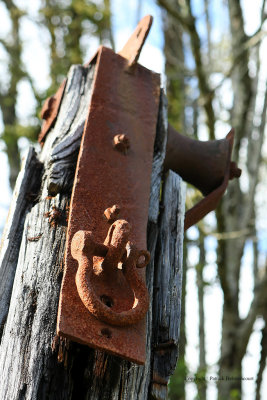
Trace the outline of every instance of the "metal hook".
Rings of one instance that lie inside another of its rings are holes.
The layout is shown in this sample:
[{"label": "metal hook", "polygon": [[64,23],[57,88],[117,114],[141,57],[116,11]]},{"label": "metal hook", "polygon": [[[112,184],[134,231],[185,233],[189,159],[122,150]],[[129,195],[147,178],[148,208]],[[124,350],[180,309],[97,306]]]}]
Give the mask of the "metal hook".
[{"label": "metal hook", "polygon": [[[88,231],[77,231],[73,238],[71,245],[71,252],[73,257],[78,261],[79,265],[76,275],[76,284],[79,295],[86,308],[98,319],[111,325],[120,326],[126,326],[135,324],[145,317],[149,304],[149,296],[146,287],[137,270],[147,265],[150,258],[149,252],[145,250],[139,251],[128,239],[130,231],[130,224],[124,220],[117,220],[111,225],[104,244],[95,243],[92,233]],[[128,310],[120,312],[112,310],[113,299],[109,299],[109,305],[104,303],[105,293],[101,296],[96,295],[92,282],[94,273],[95,275],[93,257],[95,256],[104,258],[101,264],[102,273],[112,273],[116,269],[119,262],[122,262],[122,273],[134,294],[135,301],[132,308]]]}]

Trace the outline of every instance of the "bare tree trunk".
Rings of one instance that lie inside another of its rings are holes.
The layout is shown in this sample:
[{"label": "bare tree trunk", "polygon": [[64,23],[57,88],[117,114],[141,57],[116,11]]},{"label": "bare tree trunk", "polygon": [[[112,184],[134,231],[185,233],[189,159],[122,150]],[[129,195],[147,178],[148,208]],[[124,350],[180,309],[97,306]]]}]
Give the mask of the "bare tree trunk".
[{"label": "bare tree trunk", "polygon": [[[5,281],[9,288],[8,294],[0,300],[7,318],[2,320],[3,333],[0,348],[0,398],[9,400],[28,399],[53,399],[57,400],[82,399],[167,399],[167,381],[174,370],[177,361],[181,298],[183,225],[184,213],[184,194],[180,178],[171,171],[165,178],[162,190],[162,168],[165,155],[167,124],[167,107],[163,94],[161,99],[154,153],[148,226],[148,248],[151,253],[151,261],[147,269],[147,285],[150,295],[150,307],[147,316],[147,358],[145,366],[139,366],[56,336],[56,326],[57,308],[62,275],[68,211],[74,171],[81,137],[91,95],[91,86],[94,73],[94,65],[87,67],[76,66],[71,68],[56,125],[47,138],[38,162],[32,149],[28,154],[25,170],[16,204],[16,210],[22,209],[21,215],[15,210],[12,218],[17,218],[18,231],[15,244],[19,251],[7,254],[5,244],[3,247],[5,266],[0,268],[0,282]],[[40,187],[38,198],[30,199],[26,206],[21,206],[21,194],[29,182],[27,175],[31,176],[30,180],[33,187]],[[57,220],[52,221],[51,212],[55,208],[59,211]],[[41,161],[43,165],[42,173],[34,173],[35,165],[39,166]],[[10,276],[6,272],[11,264],[13,272]],[[7,228],[5,239],[13,229]],[[49,195],[48,188],[53,188],[53,196]]]},{"label": "bare tree trunk", "polygon": [[[199,232],[200,237],[199,238],[199,248],[200,252],[198,265],[196,266],[197,272],[198,301],[199,309],[199,363],[198,372],[199,376],[204,377],[206,376],[206,371],[207,367],[206,362],[206,356],[205,333],[205,323],[204,300],[204,289],[203,274],[203,270],[205,266],[205,258],[204,237],[203,233]],[[205,380],[198,382],[198,395],[200,400],[206,400],[206,391],[207,387]]]},{"label": "bare tree trunk", "polygon": [[[240,320],[238,307],[241,260],[248,235],[241,231],[254,231],[255,222],[252,218],[255,214],[255,191],[258,180],[264,131],[260,126],[256,128],[253,120],[258,112],[256,106],[256,94],[258,82],[258,71],[253,82],[249,74],[249,51],[246,43],[248,39],[245,33],[242,9],[239,0],[228,0],[230,22],[232,37],[232,52],[234,56],[233,64],[234,68],[232,79],[233,90],[235,94],[232,117],[232,123],[235,128],[235,142],[234,157],[238,158],[239,151],[242,145],[242,140],[247,137],[248,143],[247,149],[248,153],[247,162],[249,189],[247,193],[242,193],[239,182],[233,182],[222,202],[220,208],[217,212],[217,223],[220,232],[230,232],[239,231],[240,235],[230,240],[218,242],[218,268],[224,296],[220,370],[220,375],[228,376],[237,378],[242,376],[242,362],[255,320],[259,312],[259,302],[256,298],[261,297],[261,304],[266,297],[264,293],[259,293],[264,286],[255,280],[254,300],[247,316],[244,320]],[[219,382],[219,398],[225,399],[229,398],[229,393],[234,392],[238,393],[236,398],[241,398],[241,379],[231,379]],[[265,94],[265,104],[262,109],[262,122],[265,126],[267,96]],[[257,130],[258,136],[256,140],[253,130]]]},{"label": "bare tree trunk", "polygon": [[266,366],[267,352],[267,326],[266,319],[267,319],[265,316],[265,325],[263,329],[262,330],[261,349],[259,368],[257,376],[256,385],[256,394],[255,398],[256,400],[260,400],[261,398],[260,392],[263,379],[263,374]]},{"label": "bare tree trunk", "polygon": [[[203,0],[207,22],[205,35],[197,29],[199,21],[204,28],[202,16],[194,17],[193,1],[157,0],[169,17],[174,18],[177,25],[181,24],[189,35],[192,53],[195,64],[195,70],[191,69],[191,73],[195,74],[198,79],[199,98],[198,105],[201,117],[205,111],[211,139],[215,136],[215,113],[219,118],[222,111],[228,111],[222,101],[222,107],[215,106],[216,102],[224,97],[214,89],[213,74],[219,71],[222,77],[221,81],[216,89],[223,87],[226,80],[230,79],[232,84],[233,104],[229,122],[235,129],[235,146],[233,150],[233,158],[243,169],[243,182],[236,180],[230,183],[226,193],[216,210],[217,229],[223,240],[218,240],[217,255],[218,274],[224,298],[222,327],[221,356],[219,362],[219,376],[231,377],[218,383],[218,399],[241,398],[242,359],[245,355],[248,342],[253,330],[253,325],[258,315],[264,315],[266,306],[266,275],[258,273],[256,262],[254,269],[254,298],[246,318],[240,318],[238,304],[240,296],[240,277],[241,263],[246,243],[255,232],[255,214],[257,218],[256,189],[260,176],[264,131],[266,123],[267,93],[261,80],[263,69],[260,62],[259,51],[263,34],[263,25],[266,18],[265,8],[266,1],[262,0],[261,20],[256,32],[249,37],[245,32],[242,8],[247,6],[239,0],[229,0],[221,2],[228,6],[230,27],[229,42],[231,46],[231,51],[225,53],[221,61],[216,55],[219,46],[216,41],[211,41],[209,21],[211,28],[215,27],[214,22],[209,20],[208,9],[209,4],[207,0]],[[205,61],[210,59],[205,52],[208,47],[212,52],[211,60],[214,65],[208,65]],[[226,55],[231,64],[225,72],[223,59]],[[256,67],[255,76],[250,70],[251,60]],[[247,189],[240,185],[246,181]],[[221,37],[223,46],[225,32]],[[179,71],[178,61],[176,71]],[[247,153],[245,160],[243,154]],[[205,226],[209,232],[210,227]]]},{"label": "bare tree trunk", "polygon": [[[171,16],[165,13],[163,20],[164,26],[164,36],[165,42],[164,47],[165,61],[165,70],[168,77],[167,84],[167,93],[169,105],[169,120],[174,127],[179,131],[186,132],[185,124],[186,124],[184,111],[186,100],[186,95],[184,81],[185,70],[183,40],[183,30],[181,25]],[[170,380],[169,391],[169,399],[173,400],[178,398],[182,400],[185,398],[185,391],[184,380],[187,373],[186,369],[185,354],[186,341],[185,332],[185,309],[186,267],[186,258],[183,263],[182,301],[181,310],[181,319],[179,349],[179,362],[174,374]],[[176,0],[171,0],[170,3],[178,8],[179,6]],[[184,246],[184,254],[186,254],[186,246]]]},{"label": "bare tree trunk", "polygon": [[20,169],[20,154],[18,144],[18,138],[19,138],[17,130],[16,104],[18,83],[25,74],[22,70],[21,59],[22,50],[21,45],[21,41],[19,35],[19,30],[21,13],[16,5],[10,0],[5,3],[8,10],[11,21],[11,28],[12,30],[10,36],[12,39],[11,43],[1,39],[1,44],[11,59],[8,66],[9,67],[10,81],[9,86],[7,91],[5,91],[1,88],[2,93],[0,92],[1,111],[4,125],[4,131],[1,137],[6,146],[6,151],[8,158],[9,168],[9,181],[11,189],[13,189]]}]

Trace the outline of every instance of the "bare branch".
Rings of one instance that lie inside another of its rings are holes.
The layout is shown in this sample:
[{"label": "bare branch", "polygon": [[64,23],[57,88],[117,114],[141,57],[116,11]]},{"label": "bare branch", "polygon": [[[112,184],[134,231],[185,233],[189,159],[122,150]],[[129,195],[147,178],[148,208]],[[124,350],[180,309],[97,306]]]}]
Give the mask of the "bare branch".
[{"label": "bare branch", "polygon": [[[205,258],[204,235],[200,233],[199,242],[200,240],[199,246],[200,252],[199,259],[199,263],[196,267],[197,279],[198,294],[199,314],[199,363],[198,372],[199,376],[204,375],[207,367],[206,360],[205,329],[205,320],[204,297],[204,288],[203,271],[205,264]],[[206,397],[206,391],[207,387],[205,382],[200,382],[198,389],[199,395],[200,393],[200,398],[205,399]]]},{"label": "bare branch", "polygon": [[261,355],[259,365],[259,369],[256,382],[256,400],[261,400],[260,391],[263,378],[263,373],[265,369],[266,365],[267,351],[267,316],[265,316],[265,325],[263,329],[262,330],[261,349]]},{"label": "bare branch", "polygon": [[249,220],[251,214],[254,206],[255,192],[259,177],[259,169],[261,164],[262,154],[262,149],[263,145],[265,128],[266,124],[267,104],[267,81],[266,86],[264,101],[261,116],[261,123],[258,129],[257,128],[258,138],[251,135],[249,139],[248,150],[248,158],[249,162],[247,166],[249,175],[249,190],[246,201],[247,204],[244,210],[242,218],[244,218],[240,220],[240,227],[242,224],[245,229],[245,222],[243,221]]},{"label": "bare branch", "polygon": [[227,79],[229,79],[232,75],[234,71],[238,66],[238,64],[242,62],[242,57],[247,50],[249,50],[254,47],[255,47],[260,44],[261,41],[266,37],[267,33],[267,31],[257,31],[257,33],[256,33],[250,37],[240,49],[238,53],[235,56],[233,60],[232,65],[229,70],[225,73],[222,79],[218,85],[213,89],[215,91],[219,89]]},{"label": "bare branch", "polygon": [[266,0],[263,0],[262,4],[261,13],[261,19],[262,25],[263,23],[267,17],[267,15],[265,11]]},{"label": "bare branch", "polygon": [[210,22],[209,7],[209,0],[204,0],[205,12],[206,26],[207,34],[208,52],[208,58],[209,66],[211,66],[211,26]]},{"label": "bare branch", "polygon": [[0,43],[8,53],[9,50],[9,47],[7,43],[4,39],[0,38]]},{"label": "bare branch", "polygon": [[206,74],[202,58],[201,49],[201,43],[199,35],[196,28],[195,19],[192,13],[191,5],[190,1],[187,1],[187,16],[185,16],[172,7],[170,5],[166,0],[158,0],[158,4],[163,8],[174,18],[186,29],[190,36],[191,46],[195,62],[196,74],[197,74],[202,103],[207,117],[207,124],[209,128],[209,133],[210,139],[215,139],[215,117],[212,102],[214,95],[214,91],[209,87],[207,74]]},{"label": "bare branch", "polygon": [[254,297],[248,314],[246,318],[241,323],[237,331],[237,337],[242,338],[242,340],[237,340],[238,348],[238,352],[237,356],[241,361],[244,356],[252,331],[254,323],[258,315],[263,315],[266,311],[267,293],[266,289],[267,281],[267,272],[264,276],[255,286]]},{"label": "bare branch", "polygon": [[[110,44],[113,50],[115,49],[115,43],[112,30],[111,23],[109,23],[107,28],[108,30],[108,38],[110,42]],[[104,4],[106,12],[109,12],[107,13],[111,14],[110,1],[111,0],[104,0]]]},{"label": "bare branch", "polygon": [[170,15],[175,19],[178,21],[186,28],[190,25],[191,21],[186,17],[184,16],[178,11],[171,6],[170,5],[167,0],[157,0],[157,3]]}]

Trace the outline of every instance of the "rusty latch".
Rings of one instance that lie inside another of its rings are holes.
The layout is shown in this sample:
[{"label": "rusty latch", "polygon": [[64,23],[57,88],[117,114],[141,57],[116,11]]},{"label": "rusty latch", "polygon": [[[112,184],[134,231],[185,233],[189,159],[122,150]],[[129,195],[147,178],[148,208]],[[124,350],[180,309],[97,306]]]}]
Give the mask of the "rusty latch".
[{"label": "rusty latch", "polygon": [[[59,334],[71,339],[125,358],[139,364],[144,363],[146,352],[146,314],[149,303],[149,297],[145,284],[145,267],[149,261],[149,253],[146,249],[146,233],[150,192],[150,182],[160,94],[160,76],[138,64],[137,59],[144,40],[151,24],[151,16],[139,24],[137,39],[136,31],[130,41],[131,47],[127,52],[127,46],[123,48],[122,56],[105,47],[99,47],[96,58],[91,62],[96,62],[92,96],[79,154],[71,201],[66,250],[65,267],[60,299],[57,330]],[[129,63],[134,69],[129,72]]]}]

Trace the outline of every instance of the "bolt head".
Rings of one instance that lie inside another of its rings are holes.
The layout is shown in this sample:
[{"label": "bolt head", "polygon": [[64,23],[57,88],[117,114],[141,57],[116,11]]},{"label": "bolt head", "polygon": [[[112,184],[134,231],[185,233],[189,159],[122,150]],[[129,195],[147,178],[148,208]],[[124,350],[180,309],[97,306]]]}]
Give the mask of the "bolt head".
[{"label": "bolt head", "polygon": [[127,154],[128,151],[130,147],[130,142],[128,136],[124,134],[119,134],[115,136],[114,135],[113,142],[113,146],[114,148],[122,153]]},{"label": "bolt head", "polygon": [[234,178],[239,178],[241,176],[242,170],[239,168],[238,167],[236,163],[231,161],[230,164],[230,170],[229,179],[232,180]]},{"label": "bolt head", "polygon": [[118,205],[114,205],[111,207],[107,208],[104,212],[104,214],[109,223],[113,223],[119,216],[120,210],[120,206]]}]

